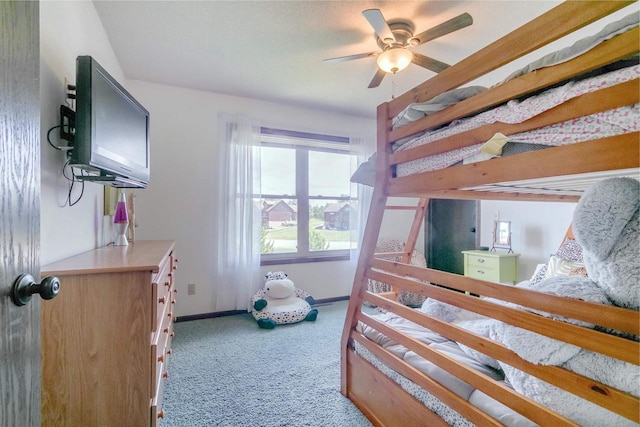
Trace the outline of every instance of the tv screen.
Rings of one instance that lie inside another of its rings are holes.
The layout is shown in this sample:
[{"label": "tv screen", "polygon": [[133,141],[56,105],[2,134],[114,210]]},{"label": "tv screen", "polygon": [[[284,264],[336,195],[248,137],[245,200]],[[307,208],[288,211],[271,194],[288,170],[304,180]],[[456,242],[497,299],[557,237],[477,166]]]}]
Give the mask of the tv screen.
[{"label": "tv screen", "polygon": [[76,67],[76,103],[74,140],[70,164],[88,171],[89,175],[80,175],[80,179],[94,181],[118,187],[146,187],[150,179],[149,112],[104,69],[91,56],[78,56]]}]

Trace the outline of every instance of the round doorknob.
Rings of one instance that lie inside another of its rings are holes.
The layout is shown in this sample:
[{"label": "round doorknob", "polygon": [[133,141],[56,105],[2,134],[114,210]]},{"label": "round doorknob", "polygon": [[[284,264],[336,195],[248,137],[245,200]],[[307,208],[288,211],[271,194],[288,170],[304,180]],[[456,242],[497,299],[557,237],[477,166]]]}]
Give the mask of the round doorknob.
[{"label": "round doorknob", "polygon": [[12,286],[11,297],[14,304],[18,306],[23,306],[30,300],[32,295],[38,293],[42,299],[49,300],[53,298],[58,294],[60,287],[60,282],[58,278],[54,276],[49,276],[44,278],[41,283],[36,283],[33,277],[28,274],[21,274],[14,282]]}]

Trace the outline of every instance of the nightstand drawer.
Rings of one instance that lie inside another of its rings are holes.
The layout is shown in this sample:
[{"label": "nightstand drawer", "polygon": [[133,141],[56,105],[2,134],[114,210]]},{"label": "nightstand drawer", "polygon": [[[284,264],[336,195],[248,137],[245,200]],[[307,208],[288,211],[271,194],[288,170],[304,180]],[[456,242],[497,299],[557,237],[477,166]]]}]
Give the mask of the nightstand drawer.
[{"label": "nightstand drawer", "polygon": [[469,255],[468,262],[470,267],[475,267],[485,269],[498,269],[500,265],[500,258],[474,255]]},{"label": "nightstand drawer", "polygon": [[500,271],[497,269],[478,267],[480,266],[469,266],[468,271],[465,268],[465,275],[469,277],[481,280],[493,282],[499,282],[500,276]]}]

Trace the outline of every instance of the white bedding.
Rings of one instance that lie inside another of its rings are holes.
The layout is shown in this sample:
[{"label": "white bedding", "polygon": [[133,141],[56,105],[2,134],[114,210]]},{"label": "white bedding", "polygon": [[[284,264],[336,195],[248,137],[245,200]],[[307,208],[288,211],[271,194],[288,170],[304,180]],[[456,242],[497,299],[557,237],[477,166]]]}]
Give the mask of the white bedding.
[{"label": "white bedding", "polygon": [[[465,383],[438,366],[424,359],[412,351],[408,351],[405,347],[394,342],[370,327],[365,326],[362,330],[363,334],[397,356],[482,410],[509,427],[531,427],[537,425],[521,415],[482,392]],[[509,387],[502,372],[481,363],[476,359],[470,356],[456,343],[442,336],[392,313],[382,313],[375,316],[377,320],[381,321],[442,352],[446,355]],[[396,373],[377,360],[374,356],[361,346],[356,345],[356,351],[372,363],[379,369],[413,395],[452,426],[471,426],[472,424],[432,395],[428,393],[407,379]]]},{"label": "white bedding", "polygon": [[[416,339],[447,356],[564,415],[585,426],[597,427],[604,425],[631,427],[637,425],[631,421],[503,363],[497,369],[484,363],[487,357],[393,313],[382,313],[373,316],[378,320]],[[516,329],[524,334],[512,336],[518,343],[518,354],[533,363],[545,365],[557,365],[637,396],[640,392],[640,374],[634,365],[550,339],[544,339],[536,334],[519,328],[509,327],[509,335]],[[360,325],[360,329],[365,336],[491,416],[509,427],[536,426],[536,424],[505,405],[487,395],[401,345],[391,340],[371,327]],[[371,353],[356,343],[356,351],[451,425],[467,426],[469,422],[432,395],[376,359]],[[469,330],[478,333],[483,320],[468,321]],[[533,361],[541,353],[550,353],[554,360]],[[510,342],[504,342],[504,332],[502,338],[496,340],[511,348]],[[518,387],[512,387],[508,378],[519,383]],[[531,354],[522,354],[523,343]],[[492,328],[491,339],[495,341],[494,333],[501,333]],[[464,322],[456,322],[456,326],[465,327]]]},{"label": "white bedding", "polygon": [[[501,106],[470,118],[456,121],[444,128],[424,134],[398,147],[396,151],[402,151],[485,125],[499,122],[504,123],[521,123],[583,94],[620,84],[640,77],[640,66],[632,66],[576,82],[571,82],[521,101],[513,100]],[[637,105],[623,107],[526,132],[508,136],[510,142],[557,146],[588,140],[640,131],[640,109]],[[405,176],[416,173],[446,168],[464,160],[465,158],[479,154],[483,143],[397,165],[396,176]]]},{"label": "white bedding", "polygon": [[[424,313],[503,344],[527,361],[536,364],[560,366],[636,396],[640,395],[640,372],[635,365],[623,362],[552,339],[548,339],[521,328],[510,327],[492,319],[428,298],[419,310]],[[609,421],[608,425],[626,426],[635,424],[573,395],[565,406],[571,406],[576,410],[562,410],[562,399],[567,399],[568,393],[521,372],[484,354],[450,340],[394,313],[385,312],[375,315],[377,320],[434,348],[442,351],[448,356],[555,410],[579,417],[583,425],[599,425],[603,418]],[[583,272],[573,269],[558,268],[557,259],[576,266],[583,265],[583,248],[572,238],[566,238],[556,252],[550,256],[548,263],[539,266],[529,280],[521,282],[517,286],[595,303],[610,305],[603,293],[589,280],[574,280],[584,276]],[[536,424],[482,392],[461,381],[370,327],[360,324],[359,328],[366,337],[417,368],[494,418],[509,426],[531,426]],[[399,374],[393,371],[360,346],[356,346],[357,351],[451,425],[469,425],[466,420],[439,400]],[[602,329],[596,325],[569,319],[531,309],[524,310],[589,328]],[[484,300],[499,304],[520,308],[516,305],[488,298]],[[507,378],[518,378],[517,387],[512,387]],[[543,280],[554,276],[556,280]],[[627,337],[638,341],[639,337]]]}]

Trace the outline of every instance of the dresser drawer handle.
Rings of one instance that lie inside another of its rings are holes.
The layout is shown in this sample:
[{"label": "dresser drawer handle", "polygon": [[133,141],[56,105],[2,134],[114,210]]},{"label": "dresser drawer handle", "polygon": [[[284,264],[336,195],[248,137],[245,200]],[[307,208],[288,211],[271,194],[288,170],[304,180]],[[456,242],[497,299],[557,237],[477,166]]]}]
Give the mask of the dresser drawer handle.
[{"label": "dresser drawer handle", "polygon": [[479,274],[481,274],[481,275],[485,273],[485,272],[481,270],[480,270],[475,271]]},{"label": "dresser drawer handle", "polygon": [[161,410],[157,413],[157,418],[162,419],[164,418],[164,412],[165,411]]},{"label": "dresser drawer handle", "polygon": [[[172,353],[172,351],[170,348],[166,350],[166,354],[169,355],[173,354]],[[173,334],[172,335],[173,337]]]},{"label": "dresser drawer handle", "polygon": [[168,281],[167,281],[163,284],[167,287],[170,287],[171,285],[172,284]]},{"label": "dresser drawer handle", "polygon": [[169,333],[169,328],[164,328],[163,331],[165,333]]},{"label": "dresser drawer handle", "polygon": [[483,259],[477,259],[477,262],[479,263],[483,263],[486,261]]},{"label": "dresser drawer handle", "polygon": [[168,378],[169,376],[168,371],[164,371],[166,372],[163,372],[162,377],[164,378]]},{"label": "dresser drawer handle", "polygon": [[163,355],[159,355],[161,356],[158,356],[157,361],[161,363],[164,362],[164,358]]},{"label": "dresser drawer handle", "polygon": [[164,297],[160,297],[158,301],[159,301],[160,304],[164,304],[165,302],[165,297],[163,296]]}]

